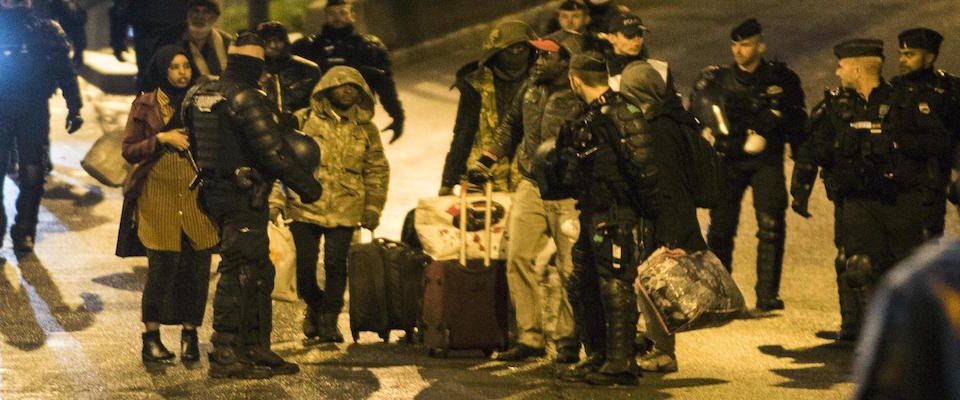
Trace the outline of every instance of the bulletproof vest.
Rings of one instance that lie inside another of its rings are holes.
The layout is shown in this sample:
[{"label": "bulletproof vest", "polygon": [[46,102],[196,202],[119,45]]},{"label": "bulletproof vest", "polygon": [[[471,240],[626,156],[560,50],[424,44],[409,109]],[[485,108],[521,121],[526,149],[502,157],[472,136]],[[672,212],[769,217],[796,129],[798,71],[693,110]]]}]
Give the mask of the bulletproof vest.
[{"label": "bulletproof vest", "polygon": [[241,89],[238,85],[217,81],[204,84],[192,90],[185,101],[184,110],[188,116],[186,124],[191,142],[191,147],[198,166],[205,174],[220,175],[232,173],[239,166],[249,165],[248,159],[237,131],[232,121],[233,114],[230,108],[230,98]]},{"label": "bulletproof vest", "polygon": [[885,121],[891,108],[889,101],[890,89],[888,84],[882,83],[871,95],[871,102],[865,102],[855,91],[835,89],[826,95],[831,99],[827,111],[836,130],[834,146],[836,150],[836,165],[831,172],[838,190],[845,195],[877,197],[891,195],[897,191],[897,180],[902,179],[896,165],[897,157],[893,135]]},{"label": "bulletproof vest", "polygon": [[608,116],[604,115],[600,107],[592,106],[585,114],[582,120],[577,123],[573,136],[577,137],[575,147],[582,159],[579,183],[578,208],[585,212],[605,212],[611,209],[626,208],[637,208],[638,204],[632,195],[632,189],[623,168],[629,168],[629,162],[623,159],[619,149],[615,147],[620,138],[618,132],[616,138],[603,136],[612,136],[616,130],[615,122]]}]

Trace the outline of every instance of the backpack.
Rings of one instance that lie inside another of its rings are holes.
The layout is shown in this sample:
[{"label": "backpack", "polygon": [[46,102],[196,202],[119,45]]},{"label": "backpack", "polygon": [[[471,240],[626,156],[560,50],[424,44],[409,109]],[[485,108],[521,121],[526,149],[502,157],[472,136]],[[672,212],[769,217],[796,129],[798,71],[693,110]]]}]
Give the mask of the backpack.
[{"label": "backpack", "polygon": [[699,208],[714,208],[719,205],[722,186],[724,182],[721,156],[707,140],[700,134],[701,128],[698,120],[691,114],[682,108],[675,110],[666,110],[652,110],[659,117],[669,118],[677,123],[684,144],[682,157],[685,161],[683,173],[686,179],[688,189],[695,205]]}]

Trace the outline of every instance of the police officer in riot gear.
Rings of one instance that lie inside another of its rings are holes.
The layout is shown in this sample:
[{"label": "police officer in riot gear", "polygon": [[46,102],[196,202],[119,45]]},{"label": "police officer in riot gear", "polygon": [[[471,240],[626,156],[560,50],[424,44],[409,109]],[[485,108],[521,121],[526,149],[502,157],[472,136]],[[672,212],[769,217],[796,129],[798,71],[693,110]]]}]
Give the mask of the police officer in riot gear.
[{"label": "police officer in riot gear", "polygon": [[320,33],[313,36],[300,39],[293,43],[292,52],[316,63],[324,72],[337,65],[345,65],[360,71],[364,79],[379,99],[380,103],[393,120],[383,131],[391,130],[394,132],[390,144],[402,137],[404,126],[405,114],[398,96],[392,70],[392,66],[386,45],[375,35],[357,33],[355,29],[355,18],[353,1],[347,0],[328,0],[325,6],[325,23]]},{"label": "police officer in riot gear", "polygon": [[709,246],[728,269],[732,270],[733,245],[739,219],[741,200],[748,185],[752,188],[758,228],[757,267],[757,308],[763,310],[783,309],[783,301],[778,297],[785,238],[785,212],[787,205],[783,156],[785,143],[796,149],[802,139],[806,118],[803,93],[798,76],[783,63],[764,60],[765,47],[760,24],[752,17],[731,31],[731,50],[735,62],[733,66],[712,66],[705,69],[696,80],[690,99],[691,111],[710,128],[704,130],[713,136],[715,148],[724,156],[727,184],[719,206],[711,210],[707,237]]},{"label": "police officer in riot gear", "polygon": [[834,148],[839,138],[858,133],[846,133],[860,129],[871,129],[870,133],[876,132],[890,108],[889,99],[891,88],[880,75],[883,58],[883,41],[876,39],[851,39],[834,46],[834,53],[839,60],[836,75],[840,78],[841,87],[825,91],[823,100],[813,109],[808,139],[797,151],[791,186],[792,208],[798,214],[809,219],[808,202],[819,166],[828,197],[835,205],[834,242],[838,251],[835,259],[841,320],[840,332],[819,332],[817,336],[849,343],[855,341],[858,337],[864,312],[865,294],[861,287],[853,285],[847,270],[847,257],[844,250],[842,236],[843,198],[836,179],[847,172],[837,173],[837,169],[846,167],[837,163]]},{"label": "police officer in riot gear", "polygon": [[574,272],[569,283],[568,293],[578,324],[583,327],[582,334],[588,358],[562,374],[561,378],[569,380],[585,379],[590,383],[599,385],[634,384],[639,375],[634,350],[637,316],[637,305],[632,285],[637,275],[637,268],[648,250],[643,247],[643,238],[649,230],[648,220],[657,214],[659,195],[657,188],[658,170],[654,161],[652,133],[639,108],[609,88],[605,65],[598,53],[586,53],[572,58],[570,69],[571,88],[588,104],[581,119],[560,132],[557,140],[558,164],[563,185],[573,188],[581,212],[579,236],[573,250]]},{"label": "police officer in riot gear", "polygon": [[321,78],[321,72],[317,64],[298,56],[292,55],[290,51],[291,45],[286,28],[280,22],[274,21],[260,23],[257,27],[256,32],[265,42],[266,69],[270,77],[264,85],[268,98],[277,105],[282,111],[291,113],[297,110],[309,107],[312,91]]},{"label": "police officer in riot gear", "polygon": [[320,197],[321,188],[311,173],[319,158],[318,148],[308,139],[293,145],[289,141],[299,135],[291,131],[282,135],[283,130],[275,121],[274,108],[256,85],[264,69],[264,42],[253,33],[243,33],[228,51],[229,61],[219,80],[195,86],[187,95],[184,105],[184,118],[199,171],[200,206],[218,226],[221,234],[221,261],[218,270],[221,275],[214,298],[213,337],[214,352],[210,355],[210,376],[218,378],[265,378],[275,374],[291,374],[300,371],[296,364],[288,363],[270,350],[272,311],[270,295],[274,280],[274,268],[270,261],[266,228],[268,221],[267,199],[276,178],[299,194],[304,202],[314,202]]},{"label": "police officer in riot gear", "polygon": [[[943,149],[954,151],[949,154],[938,154],[935,160],[931,159],[926,172],[927,184],[929,192],[925,204],[928,219],[923,226],[925,240],[943,235],[947,193],[945,189],[951,182],[951,170],[960,170],[960,104],[960,78],[935,68],[935,64],[943,38],[939,33],[927,28],[912,28],[901,33],[898,37],[899,65],[900,75],[892,79],[891,83],[896,90],[898,101],[908,113],[920,112],[925,115],[931,115],[936,118],[923,118],[933,125],[926,128],[939,130],[941,135],[949,137],[950,146]],[[951,202],[960,203],[960,186],[954,181],[951,190]]]},{"label": "police officer in riot gear", "polygon": [[[41,200],[48,159],[49,133],[49,109],[48,100],[58,88],[62,90],[68,109],[66,128],[69,134],[77,131],[83,123],[80,113],[82,103],[75,70],[69,56],[71,48],[66,35],[57,23],[36,17],[33,13],[30,0],[0,0],[0,86],[0,156],[0,176],[5,176],[11,147],[15,144],[18,156],[20,193],[16,201],[17,215],[10,230],[15,252],[32,252],[36,233],[37,217]],[[6,214],[0,210],[2,229],[6,229]]]}]

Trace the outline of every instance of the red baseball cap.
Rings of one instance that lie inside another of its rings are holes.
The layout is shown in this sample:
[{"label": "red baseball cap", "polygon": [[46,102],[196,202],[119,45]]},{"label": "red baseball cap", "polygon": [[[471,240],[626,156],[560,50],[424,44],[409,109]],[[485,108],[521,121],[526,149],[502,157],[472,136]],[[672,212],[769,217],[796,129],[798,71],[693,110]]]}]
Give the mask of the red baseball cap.
[{"label": "red baseball cap", "polygon": [[551,39],[535,39],[531,40],[528,40],[528,43],[535,48],[542,51],[555,53],[560,51],[560,45],[555,41]]}]

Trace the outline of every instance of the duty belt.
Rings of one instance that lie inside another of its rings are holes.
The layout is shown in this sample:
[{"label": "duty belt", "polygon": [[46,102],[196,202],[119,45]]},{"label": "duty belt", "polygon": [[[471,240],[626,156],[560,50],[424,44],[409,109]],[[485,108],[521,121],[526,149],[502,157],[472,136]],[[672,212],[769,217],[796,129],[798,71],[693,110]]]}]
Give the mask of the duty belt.
[{"label": "duty belt", "polygon": [[870,134],[874,135],[878,135],[882,133],[882,125],[880,122],[866,121],[854,121],[850,123],[850,127],[854,129],[861,130],[869,130]]}]

